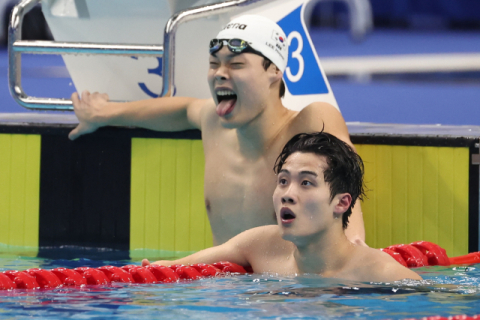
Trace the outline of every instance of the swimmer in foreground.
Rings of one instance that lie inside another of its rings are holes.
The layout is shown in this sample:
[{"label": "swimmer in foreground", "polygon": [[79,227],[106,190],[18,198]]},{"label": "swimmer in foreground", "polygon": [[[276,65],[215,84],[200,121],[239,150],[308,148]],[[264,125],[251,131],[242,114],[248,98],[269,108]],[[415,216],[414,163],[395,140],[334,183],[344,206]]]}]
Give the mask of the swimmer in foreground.
[{"label": "swimmer in foreground", "polygon": [[[251,228],[276,223],[274,210],[270,198],[275,188],[275,177],[271,169],[277,156],[287,141],[297,133],[325,130],[352,146],[345,121],[339,111],[330,104],[318,102],[311,104],[300,111],[293,111],[283,107],[281,98],[284,94],[285,88],[282,77],[287,65],[288,49],[285,34],[276,23],[263,17],[250,15],[240,17],[232,21],[210,42],[208,81],[213,98],[204,100],[184,97],[167,97],[124,103],[109,102],[106,94],[83,92],[80,100],[76,92],[72,96],[75,112],[80,124],[68,135],[73,140],[100,127],[110,125],[139,127],[161,131],[178,131],[192,129],[201,129],[205,162],[204,197],[215,244],[221,244],[238,234]],[[361,207],[358,203],[354,208],[346,233],[351,242],[364,243],[365,235]]]},{"label": "swimmer in foreground", "polygon": [[[154,263],[168,266],[178,264],[214,263],[220,261],[229,261],[247,267],[251,267],[255,273],[276,273],[284,275],[309,273],[331,278],[339,278],[360,281],[388,282],[407,278],[421,280],[419,275],[400,264],[387,254],[379,250],[355,244],[348,240],[344,233],[352,208],[356,201],[364,196],[363,169],[363,162],[348,144],[325,132],[309,134],[300,134],[293,137],[286,145],[276,161],[274,169],[277,176],[276,188],[273,194],[273,202],[279,226],[264,226],[247,230],[221,245],[200,251],[187,257],[173,261],[158,261]],[[148,260],[143,260],[142,265],[149,264]]]}]

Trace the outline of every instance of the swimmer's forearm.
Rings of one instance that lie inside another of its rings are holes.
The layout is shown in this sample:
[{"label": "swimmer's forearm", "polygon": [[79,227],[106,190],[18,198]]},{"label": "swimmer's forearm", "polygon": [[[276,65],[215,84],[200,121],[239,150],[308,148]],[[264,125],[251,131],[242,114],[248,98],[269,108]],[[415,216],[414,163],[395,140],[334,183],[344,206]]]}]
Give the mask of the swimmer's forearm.
[{"label": "swimmer's forearm", "polygon": [[128,126],[132,126],[161,131],[178,131],[198,128],[198,123],[189,119],[188,112],[188,107],[197,100],[193,98],[177,97],[171,97],[167,98],[160,98],[137,101],[123,103],[109,102],[106,106],[102,121],[105,125]]},{"label": "swimmer's forearm", "polygon": [[132,126],[161,131],[180,131],[182,130],[200,128],[200,123],[201,111],[207,100],[178,97],[160,98],[123,103],[109,102],[108,95],[97,93],[90,94],[88,91],[84,91],[81,97],[76,93],[71,94],[75,113],[79,121],[77,127],[70,132],[69,137],[72,141],[80,136],[86,134],[93,132],[101,127],[112,125],[121,126]]},{"label": "swimmer's forearm", "polygon": [[153,262],[151,263],[154,264],[165,266],[180,265],[190,265],[200,263],[211,264],[226,259],[215,260],[214,262],[214,259],[209,259],[208,256],[206,257],[202,254],[198,255],[194,254],[181,259],[173,260],[161,260]]},{"label": "swimmer's forearm", "polygon": [[350,241],[354,243],[361,244],[365,244],[365,230],[362,211],[360,202],[358,201],[352,209],[352,213],[349,219],[349,223],[347,229],[345,230],[345,234]]},{"label": "swimmer's forearm", "polygon": [[243,266],[248,266],[249,264],[248,260],[243,252],[239,247],[235,238],[238,238],[240,236],[236,236],[236,237],[221,245],[205,249],[183,258],[175,260],[169,261],[163,260],[154,262],[154,264],[169,266],[177,264],[184,265],[190,265],[200,263],[211,264],[222,261],[228,261]]},{"label": "swimmer's forearm", "polygon": [[180,263],[179,263],[175,260],[169,261],[171,260],[160,260],[158,261],[153,262],[150,264],[155,264],[165,266],[169,266],[177,264],[182,264]]}]

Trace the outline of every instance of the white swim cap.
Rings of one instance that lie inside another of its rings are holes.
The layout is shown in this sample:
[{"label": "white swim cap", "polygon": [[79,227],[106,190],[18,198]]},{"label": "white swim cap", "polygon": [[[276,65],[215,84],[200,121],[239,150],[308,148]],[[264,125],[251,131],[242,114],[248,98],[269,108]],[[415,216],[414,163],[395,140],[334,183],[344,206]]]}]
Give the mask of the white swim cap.
[{"label": "white swim cap", "polygon": [[223,30],[218,33],[217,39],[240,39],[246,41],[252,48],[261,53],[275,64],[282,73],[285,71],[287,65],[288,55],[288,49],[287,40],[285,34],[278,24],[262,16],[252,15],[243,15],[233,20],[225,26]]}]

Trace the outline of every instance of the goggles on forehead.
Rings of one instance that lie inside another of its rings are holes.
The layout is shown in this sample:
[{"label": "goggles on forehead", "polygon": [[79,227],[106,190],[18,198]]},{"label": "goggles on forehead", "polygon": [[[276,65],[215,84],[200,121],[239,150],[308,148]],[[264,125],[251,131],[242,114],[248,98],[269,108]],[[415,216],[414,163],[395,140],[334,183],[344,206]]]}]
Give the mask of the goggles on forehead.
[{"label": "goggles on forehead", "polygon": [[210,42],[210,54],[213,54],[220,50],[225,44],[231,52],[239,54],[242,53],[253,53],[259,55],[263,57],[263,54],[256,50],[251,47],[246,41],[239,39],[212,39]]}]

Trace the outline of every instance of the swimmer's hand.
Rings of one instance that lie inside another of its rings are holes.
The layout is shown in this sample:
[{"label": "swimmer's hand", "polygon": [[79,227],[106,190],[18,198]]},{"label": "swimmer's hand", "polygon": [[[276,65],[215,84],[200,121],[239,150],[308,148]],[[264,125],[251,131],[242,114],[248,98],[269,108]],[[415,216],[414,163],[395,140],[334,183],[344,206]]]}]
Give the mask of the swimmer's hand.
[{"label": "swimmer's hand", "polygon": [[81,99],[76,92],[72,94],[71,98],[73,103],[75,113],[79,121],[78,126],[70,132],[69,137],[70,140],[74,140],[83,134],[87,134],[95,131],[100,127],[107,125],[104,115],[105,111],[105,107],[108,103],[109,98],[107,94],[101,94],[96,92],[92,94],[88,91],[82,91]]},{"label": "swimmer's hand", "polygon": [[177,264],[177,262],[175,261],[162,260],[156,261],[151,263],[148,259],[143,259],[142,262],[142,267],[143,267],[147,266],[151,264],[155,264],[165,266],[169,266],[175,264]]}]

